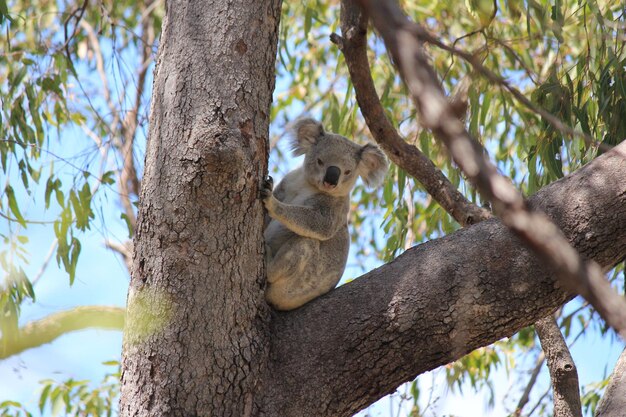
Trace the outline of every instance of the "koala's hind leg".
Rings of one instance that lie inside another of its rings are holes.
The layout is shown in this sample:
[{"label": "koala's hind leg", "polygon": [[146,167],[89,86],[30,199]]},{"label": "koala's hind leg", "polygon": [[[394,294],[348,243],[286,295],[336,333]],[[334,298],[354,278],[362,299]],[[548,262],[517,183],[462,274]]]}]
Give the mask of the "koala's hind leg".
[{"label": "koala's hind leg", "polygon": [[277,310],[291,310],[297,308],[327,292],[335,286],[333,285],[323,285],[331,282],[335,284],[337,280],[335,276],[322,276],[301,274],[303,275],[293,276],[288,279],[280,280],[272,284],[268,283],[265,293],[266,300]]},{"label": "koala's hind leg", "polygon": [[270,258],[266,258],[267,276],[267,280],[269,284],[285,279],[289,280],[293,277],[301,275],[312,260],[316,258],[318,250],[316,242],[307,239],[298,238],[289,240]]}]

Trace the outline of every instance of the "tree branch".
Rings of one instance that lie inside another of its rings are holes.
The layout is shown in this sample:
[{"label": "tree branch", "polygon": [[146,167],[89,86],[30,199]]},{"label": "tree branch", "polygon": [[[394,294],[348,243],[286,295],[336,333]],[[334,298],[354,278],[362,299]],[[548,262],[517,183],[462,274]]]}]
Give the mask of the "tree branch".
[{"label": "tree branch", "polygon": [[499,174],[482,147],[468,132],[456,116],[452,107],[446,98],[415,34],[418,26],[407,19],[394,1],[382,1],[360,0],[364,7],[371,12],[374,24],[380,32],[393,59],[396,63],[416,105],[422,125],[432,131],[436,138],[445,144],[454,160],[486,199],[492,202],[496,213],[508,227],[534,251],[536,255],[554,270],[561,283],[571,291],[581,295],[590,302],[608,324],[626,338],[626,301],[611,288],[598,265],[593,262],[585,263],[559,230],[542,213],[529,211],[522,196],[512,185],[509,180]]},{"label": "tree branch", "polygon": [[626,379],[625,375],[626,371],[626,350],[624,350],[618,360],[611,376],[610,381],[596,409],[595,417],[612,417],[622,415],[626,409]]},{"label": "tree branch", "polygon": [[580,397],[578,377],[576,367],[568,348],[565,340],[553,315],[551,315],[540,320],[535,323],[535,329],[539,337],[542,348],[546,356],[553,390],[554,404],[554,409],[553,413],[554,417],[582,417],[581,401]]},{"label": "tree branch", "polygon": [[[292,312],[275,314],[271,324],[271,361],[267,376],[272,378],[271,391],[265,401],[284,416],[317,415],[349,416],[424,372],[455,360],[475,349],[511,335],[547,315],[573,296],[553,279],[553,274],[545,267],[496,219],[491,219],[441,238],[411,248],[392,262],[372,271]],[[530,199],[529,204],[550,216],[583,255],[605,267],[612,267],[626,255],[626,175],[625,142],[574,173],[545,187]],[[297,397],[292,396],[294,386],[307,386]]]},{"label": "tree branch", "polygon": [[53,313],[42,319],[31,322],[19,329],[16,335],[4,335],[0,340],[0,360],[22,352],[28,349],[37,347],[51,342],[62,335],[75,331],[90,328],[95,328],[109,330],[123,330],[125,310],[120,307],[94,306],[83,306],[64,311]]},{"label": "tree branch", "polygon": [[473,224],[490,217],[491,213],[487,210],[479,207],[467,200],[434,164],[431,160],[416,147],[408,143],[402,138],[386,116],[375,88],[366,51],[367,39],[367,17],[355,4],[353,0],[341,0],[341,29],[343,38],[333,33],[330,38],[339,48],[344,55],[359,106],[371,133],[376,141],[394,163],[420,182],[428,193],[462,226]]}]

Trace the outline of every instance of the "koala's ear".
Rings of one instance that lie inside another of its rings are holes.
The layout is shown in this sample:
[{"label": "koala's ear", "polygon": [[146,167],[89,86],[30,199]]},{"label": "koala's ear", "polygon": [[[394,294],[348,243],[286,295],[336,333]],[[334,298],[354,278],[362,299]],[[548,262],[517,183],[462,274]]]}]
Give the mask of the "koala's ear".
[{"label": "koala's ear", "polygon": [[389,164],[387,158],[377,145],[367,144],[360,149],[360,161],[358,165],[358,172],[367,186],[372,187],[376,187],[381,185],[388,169]]},{"label": "koala's ear", "polygon": [[317,141],[321,137],[324,135],[324,130],[321,123],[311,118],[303,118],[295,121],[292,127],[292,143],[291,143],[293,154],[297,156],[305,154]]}]

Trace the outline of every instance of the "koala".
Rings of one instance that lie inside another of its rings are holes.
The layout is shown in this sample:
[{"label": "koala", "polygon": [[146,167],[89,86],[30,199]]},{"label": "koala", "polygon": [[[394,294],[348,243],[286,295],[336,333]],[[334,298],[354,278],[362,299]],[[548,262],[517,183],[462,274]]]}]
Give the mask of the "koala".
[{"label": "koala", "polygon": [[386,157],[376,145],[368,144],[361,146],[342,136],[325,131],[321,123],[309,118],[297,120],[293,125],[292,140],[293,155],[305,155],[303,165],[287,174],[272,192],[273,181],[270,176],[261,187],[261,197],[270,218],[264,232],[266,247],[267,285],[265,293],[266,300],[277,310],[292,310],[328,292],[336,286],[346,266],[350,242],[348,227],[348,216],[350,205],[350,194],[359,175],[367,185],[374,187],[382,183],[389,165]]}]

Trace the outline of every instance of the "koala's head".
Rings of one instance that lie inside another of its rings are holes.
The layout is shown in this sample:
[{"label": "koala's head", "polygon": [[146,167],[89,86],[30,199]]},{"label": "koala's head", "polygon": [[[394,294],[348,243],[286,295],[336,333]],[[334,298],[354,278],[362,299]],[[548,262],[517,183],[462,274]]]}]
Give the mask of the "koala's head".
[{"label": "koala's head", "polygon": [[361,146],[342,136],[324,131],[323,125],[312,119],[307,118],[296,121],[293,126],[293,141],[292,145],[294,155],[305,155],[304,168],[307,179],[310,184],[327,194],[335,196],[342,196],[349,195],[359,175],[367,186],[374,187],[381,184],[388,169],[388,161],[384,154],[376,145],[368,144]]}]

